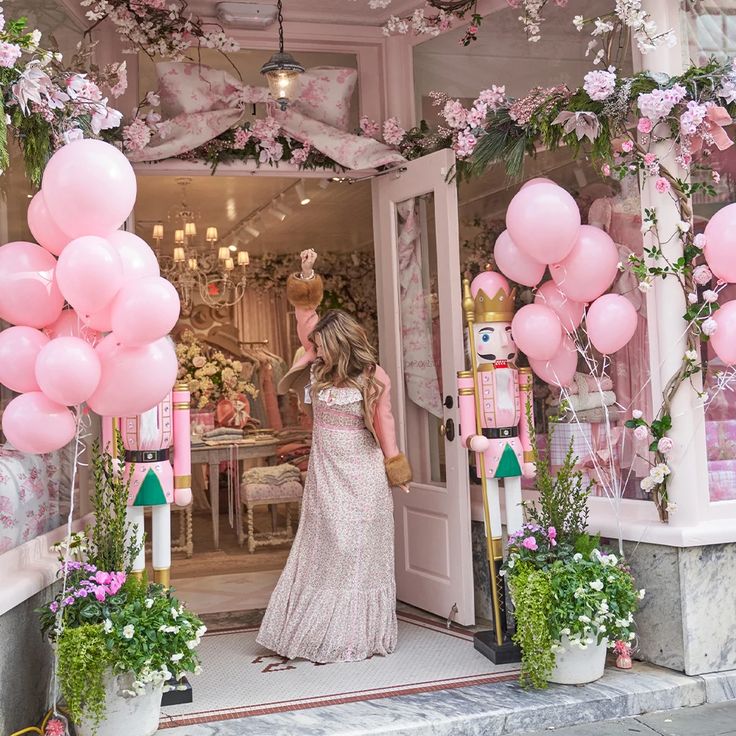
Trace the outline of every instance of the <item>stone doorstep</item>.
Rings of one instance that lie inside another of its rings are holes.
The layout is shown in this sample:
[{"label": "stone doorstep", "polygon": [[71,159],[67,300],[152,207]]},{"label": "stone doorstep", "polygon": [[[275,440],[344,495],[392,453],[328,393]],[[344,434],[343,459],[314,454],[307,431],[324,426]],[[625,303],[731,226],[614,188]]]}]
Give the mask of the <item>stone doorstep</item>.
[{"label": "stone doorstep", "polygon": [[726,701],[736,699],[736,671],[692,677],[643,663],[636,663],[631,671],[609,668],[601,681],[583,686],[551,686],[547,691],[523,691],[514,681],[323,707],[161,730],[161,736],[326,736],[377,736],[384,733],[393,736],[512,736],[536,731],[639,715],[652,712]]}]

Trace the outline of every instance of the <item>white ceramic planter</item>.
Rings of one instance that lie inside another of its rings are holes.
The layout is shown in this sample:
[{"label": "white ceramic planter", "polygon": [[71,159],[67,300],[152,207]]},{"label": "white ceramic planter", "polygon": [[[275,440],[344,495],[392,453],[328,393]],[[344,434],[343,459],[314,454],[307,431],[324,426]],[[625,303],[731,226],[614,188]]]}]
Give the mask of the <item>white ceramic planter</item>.
[{"label": "white ceramic planter", "polygon": [[553,683],[575,685],[589,683],[599,679],[604,675],[607,647],[607,641],[603,640],[600,645],[589,645],[584,651],[577,646],[571,646],[566,635],[562,640],[561,645],[562,649],[556,653],[556,665],[548,680]]},{"label": "white ceramic planter", "polygon": [[106,699],[106,715],[95,731],[90,723],[83,721],[75,726],[77,736],[152,736],[158,731],[163,684],[156,686],[149,683],[142,694],[134,697],[123,695],[122,692],[131,689],[132,677],[128,675],[114,676],[108,673],[105,677]]}]

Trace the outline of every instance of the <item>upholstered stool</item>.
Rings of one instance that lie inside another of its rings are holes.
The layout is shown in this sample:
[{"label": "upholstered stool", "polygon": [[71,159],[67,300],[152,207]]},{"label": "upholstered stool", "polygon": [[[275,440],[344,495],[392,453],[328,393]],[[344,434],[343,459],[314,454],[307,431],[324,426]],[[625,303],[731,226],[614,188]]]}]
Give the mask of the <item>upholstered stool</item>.
[{"label": "upholstered stool", "polygon": [[[236,517],[238,540],[242,547],[247,538],[249,552],[253,553],[257,546],[273,545],[282,544],[293,540],[294,536],[292,520],[292,514],[295,509],[298,515],[300,509],[303,490],[301,483],[295,480],[284,482],[280,484],[254,483],[244,482],[241,486],[241,502],[238,506]],[[274,506],[278,504],[286,504],[286,526],[284,530],[278,531],[275,524],[275,514],[272,515],[272,531],[261,534],[255,534],[253,519],[255,506],[268,505]],[[241,504],[246,508],[246,516],[247,534],[244,533],[241,509]]]}]

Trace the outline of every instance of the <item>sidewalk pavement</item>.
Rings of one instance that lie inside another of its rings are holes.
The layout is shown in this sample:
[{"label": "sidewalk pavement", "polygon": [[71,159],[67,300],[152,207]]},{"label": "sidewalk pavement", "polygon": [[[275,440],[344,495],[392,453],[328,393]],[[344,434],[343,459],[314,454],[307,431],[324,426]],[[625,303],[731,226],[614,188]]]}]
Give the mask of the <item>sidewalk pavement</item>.
[{"label": "sidewalk pavement", "polygon": [[708,704],[700,706],[660,712],[619,720],[584,724],[577,726],[526,733],[518,736],[736,736],[736,701],[726,703]]}]

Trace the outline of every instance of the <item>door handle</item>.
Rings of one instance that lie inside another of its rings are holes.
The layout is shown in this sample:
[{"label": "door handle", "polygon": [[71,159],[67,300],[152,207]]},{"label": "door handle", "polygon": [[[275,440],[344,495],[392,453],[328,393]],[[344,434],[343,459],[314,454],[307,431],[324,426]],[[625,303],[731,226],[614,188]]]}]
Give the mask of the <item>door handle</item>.
[{"label": "door handle", "polygon": [[439,425],[439,431],[440,435],[450,442],[454,440],[455,436],[455,431],[454,422],[452,419],[448,419],[446,422]]}]

